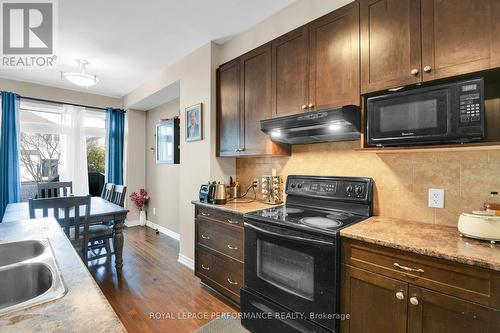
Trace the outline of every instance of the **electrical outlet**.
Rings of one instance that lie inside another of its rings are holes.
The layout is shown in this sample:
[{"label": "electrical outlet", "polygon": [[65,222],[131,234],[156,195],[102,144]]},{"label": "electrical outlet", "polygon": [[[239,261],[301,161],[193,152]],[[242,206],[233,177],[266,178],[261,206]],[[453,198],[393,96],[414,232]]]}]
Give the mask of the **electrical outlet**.
[{"label": "electrical outlet", "polygon": [[429,188],[428,193],[428,207],[433,208],[444,208],[444,197],[445,193],[444,189],[435,189]]},{"label": "electrical outlet", "polygon": [[254,188],[258,188],[259,186],[259,180],[258,178],[254,178],[252,184]]},{"label": "electrical outlet", "polygon": [[153,215],[156,215],[156,208],[153,208]]}]

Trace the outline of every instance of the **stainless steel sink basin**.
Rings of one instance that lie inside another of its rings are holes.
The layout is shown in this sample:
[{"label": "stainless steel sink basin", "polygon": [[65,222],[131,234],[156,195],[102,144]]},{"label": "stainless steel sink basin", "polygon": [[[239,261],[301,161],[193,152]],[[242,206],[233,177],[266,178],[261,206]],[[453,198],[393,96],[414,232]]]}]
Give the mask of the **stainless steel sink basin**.
[{"label": "stainless steel sink basin", "polygon": [[[0,303],[0,315],[16,310],[33,306],[38,304],[57,299],[65,295],[66,291],[63,281],[61,273],[57,265],[52,249],[48,240],[27,240],[18,242],[4,243],[0,244],[0,256],[6,253],[6,258],[0,258]],[[16,254],[11,251],[20,251]]]},{"label": "stainless steel sink basin", "polygon": [[43,294],[52,286],[53,280],[53,276],[51,270],[46,264],[40,263],[29,263],[31,264],[18,265],[14,265],[6,269],[0,271],[0,281],[3,281],[0,285],[0,308],[6,308],[30,300]]},{"label": "stainless steel sink basin", "polygon": [[45,248],[43,243],[37,240],[25,240],[16,242],[2,243],[0,245],[0,266],[4,266],[23,261],[40,256],[44,252]]}]

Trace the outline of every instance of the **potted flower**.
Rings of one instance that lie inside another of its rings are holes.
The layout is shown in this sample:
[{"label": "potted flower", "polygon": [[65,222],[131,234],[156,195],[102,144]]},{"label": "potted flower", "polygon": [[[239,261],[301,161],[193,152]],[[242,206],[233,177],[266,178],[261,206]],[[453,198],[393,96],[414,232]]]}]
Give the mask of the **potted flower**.
[{"label": "potted flower", "polygon": [[138,209],[139,209],[140,213],[139,221],[141,226],[145,226],[146,224],[146,214],[145,209],[147,205],[149,198],[148,193],[143,189],[139,189],[139,193],[133,192],[130,196],[131,201],[135,204]]}]

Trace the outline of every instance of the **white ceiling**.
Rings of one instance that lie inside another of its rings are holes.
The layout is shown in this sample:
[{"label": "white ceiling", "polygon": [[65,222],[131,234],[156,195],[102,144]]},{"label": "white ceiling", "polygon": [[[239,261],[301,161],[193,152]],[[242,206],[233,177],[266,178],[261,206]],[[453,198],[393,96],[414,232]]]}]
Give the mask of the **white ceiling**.
[{"label": "white ceiling", "polygon": [[59,68],[47,70],[0,70],[0,77],[32,82],[78,90],[78,87],[61,79],[60,71],[76,71],[76,59],[82,58],[89,61],[88,72],[98,76],[100,81],[97,85],[83,91],[116,97],[120,97],[128,93],[152,77],[158,72],[187,54],[210,41],[223,42],[238,33],[244,31],[290,4],[296,0],[145,0],[141,1],[123,0],[59,0],[59,34],[57,55]]}]

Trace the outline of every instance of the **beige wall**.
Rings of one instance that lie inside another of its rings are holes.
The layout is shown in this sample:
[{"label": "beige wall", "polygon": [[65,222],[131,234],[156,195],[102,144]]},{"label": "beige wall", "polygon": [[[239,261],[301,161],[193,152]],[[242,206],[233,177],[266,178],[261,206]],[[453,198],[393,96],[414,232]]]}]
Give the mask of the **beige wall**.
[{"label": "beige wall", "polygon": [[184,129],[181,125],[181,163],[179,173],[179,215],[180,255],[190,258],[194,258],[194,210],[190,200],[196,199],[200,184],[204,183],[209,180],[218,180],[227,181],[230,175],[235,175],[235,158],[216,158],[215,87],[215,70],[219,65],[248,51],[274,38],[346,4],[352,1],[346,0],[325,1],[321,0],[300,0],[247,31],[242,33],[223,45],[209,43],[194,51],[176,63],[166,68],[156,76],[127,95],[123,99],[124,107],[127,108],[147,98],[162,89],[179,80],[180,84],[180,97],[179,102],[181,113],[181,124],[184,119],[183,110],[188,106],[199,103],[203,103],[203,141],[185,143],[184,138]]},{"label": "beige wall", "polygon": [[233,59],[245,53],[292,30],[347,4],[353,1],[351,0],[299,0],[246,31],[239,34],[221,46],[219,61],[219,65]]},{"label": "beige wall", "polygon": [[146,158],[146,112],[130,109],[126,112],[125,145],[124,182],[127,186],[127,193],[125,201],[125,205],[130,211],[127,216],[127,220],[137,222],[139,219],[139,211],[131,201],[129,197],[130,193],[137,191],[141,188],[145,188],[146,182],[145,172]]},{"label": "beige wall", "polygon": [[[168,102],[146,112],[146,188],[150,196],[150,201],[148,207],[148,220],[154,223],[162,226],[179,234],[179,196],[180,186],[179,177],[181,164],[156,164],[156,159],[155,150],[150,150],[156,148],[156,125],[160,119],[170,118],[179,115],[179,98]],[[152,213],[155,207],[156,213]]]},{"label": "beige wall", "polygon": [[176,63],[168,67],[152,79],[124,97],[124,104],[126,108],[147,98],[161,89],[175,82],[180,80],[180,90],[179,107],[181,111],[181,124],[184,124],[184,108],[199,103],[203,103],[203,140],[194,142],[185,142],[184,135],[184,126],[181,125],[181,162],[179,170],[179,202],[178,206],[180,243],[180,254],[189,258],[194,258],[194,209],[191,201],[197,198],[199,186],[211,179],[225,179],[227,174],[235,174],[235,159],[219,159],[213,154],[215,145],[215,107],[215,87],[215,67],[218,44],[208,43],[186,56]]},{"label": "beige wall", "polygon": [[22,96],[52,100],[63,102],[79,104],[100,107],[122,107],[122,100],[118,98],[109,97],[101,95],[93,94],[72,90],[59,88],[26,82],[12,80],[0,78],[0,90],[5,91],[14,92]]}]

